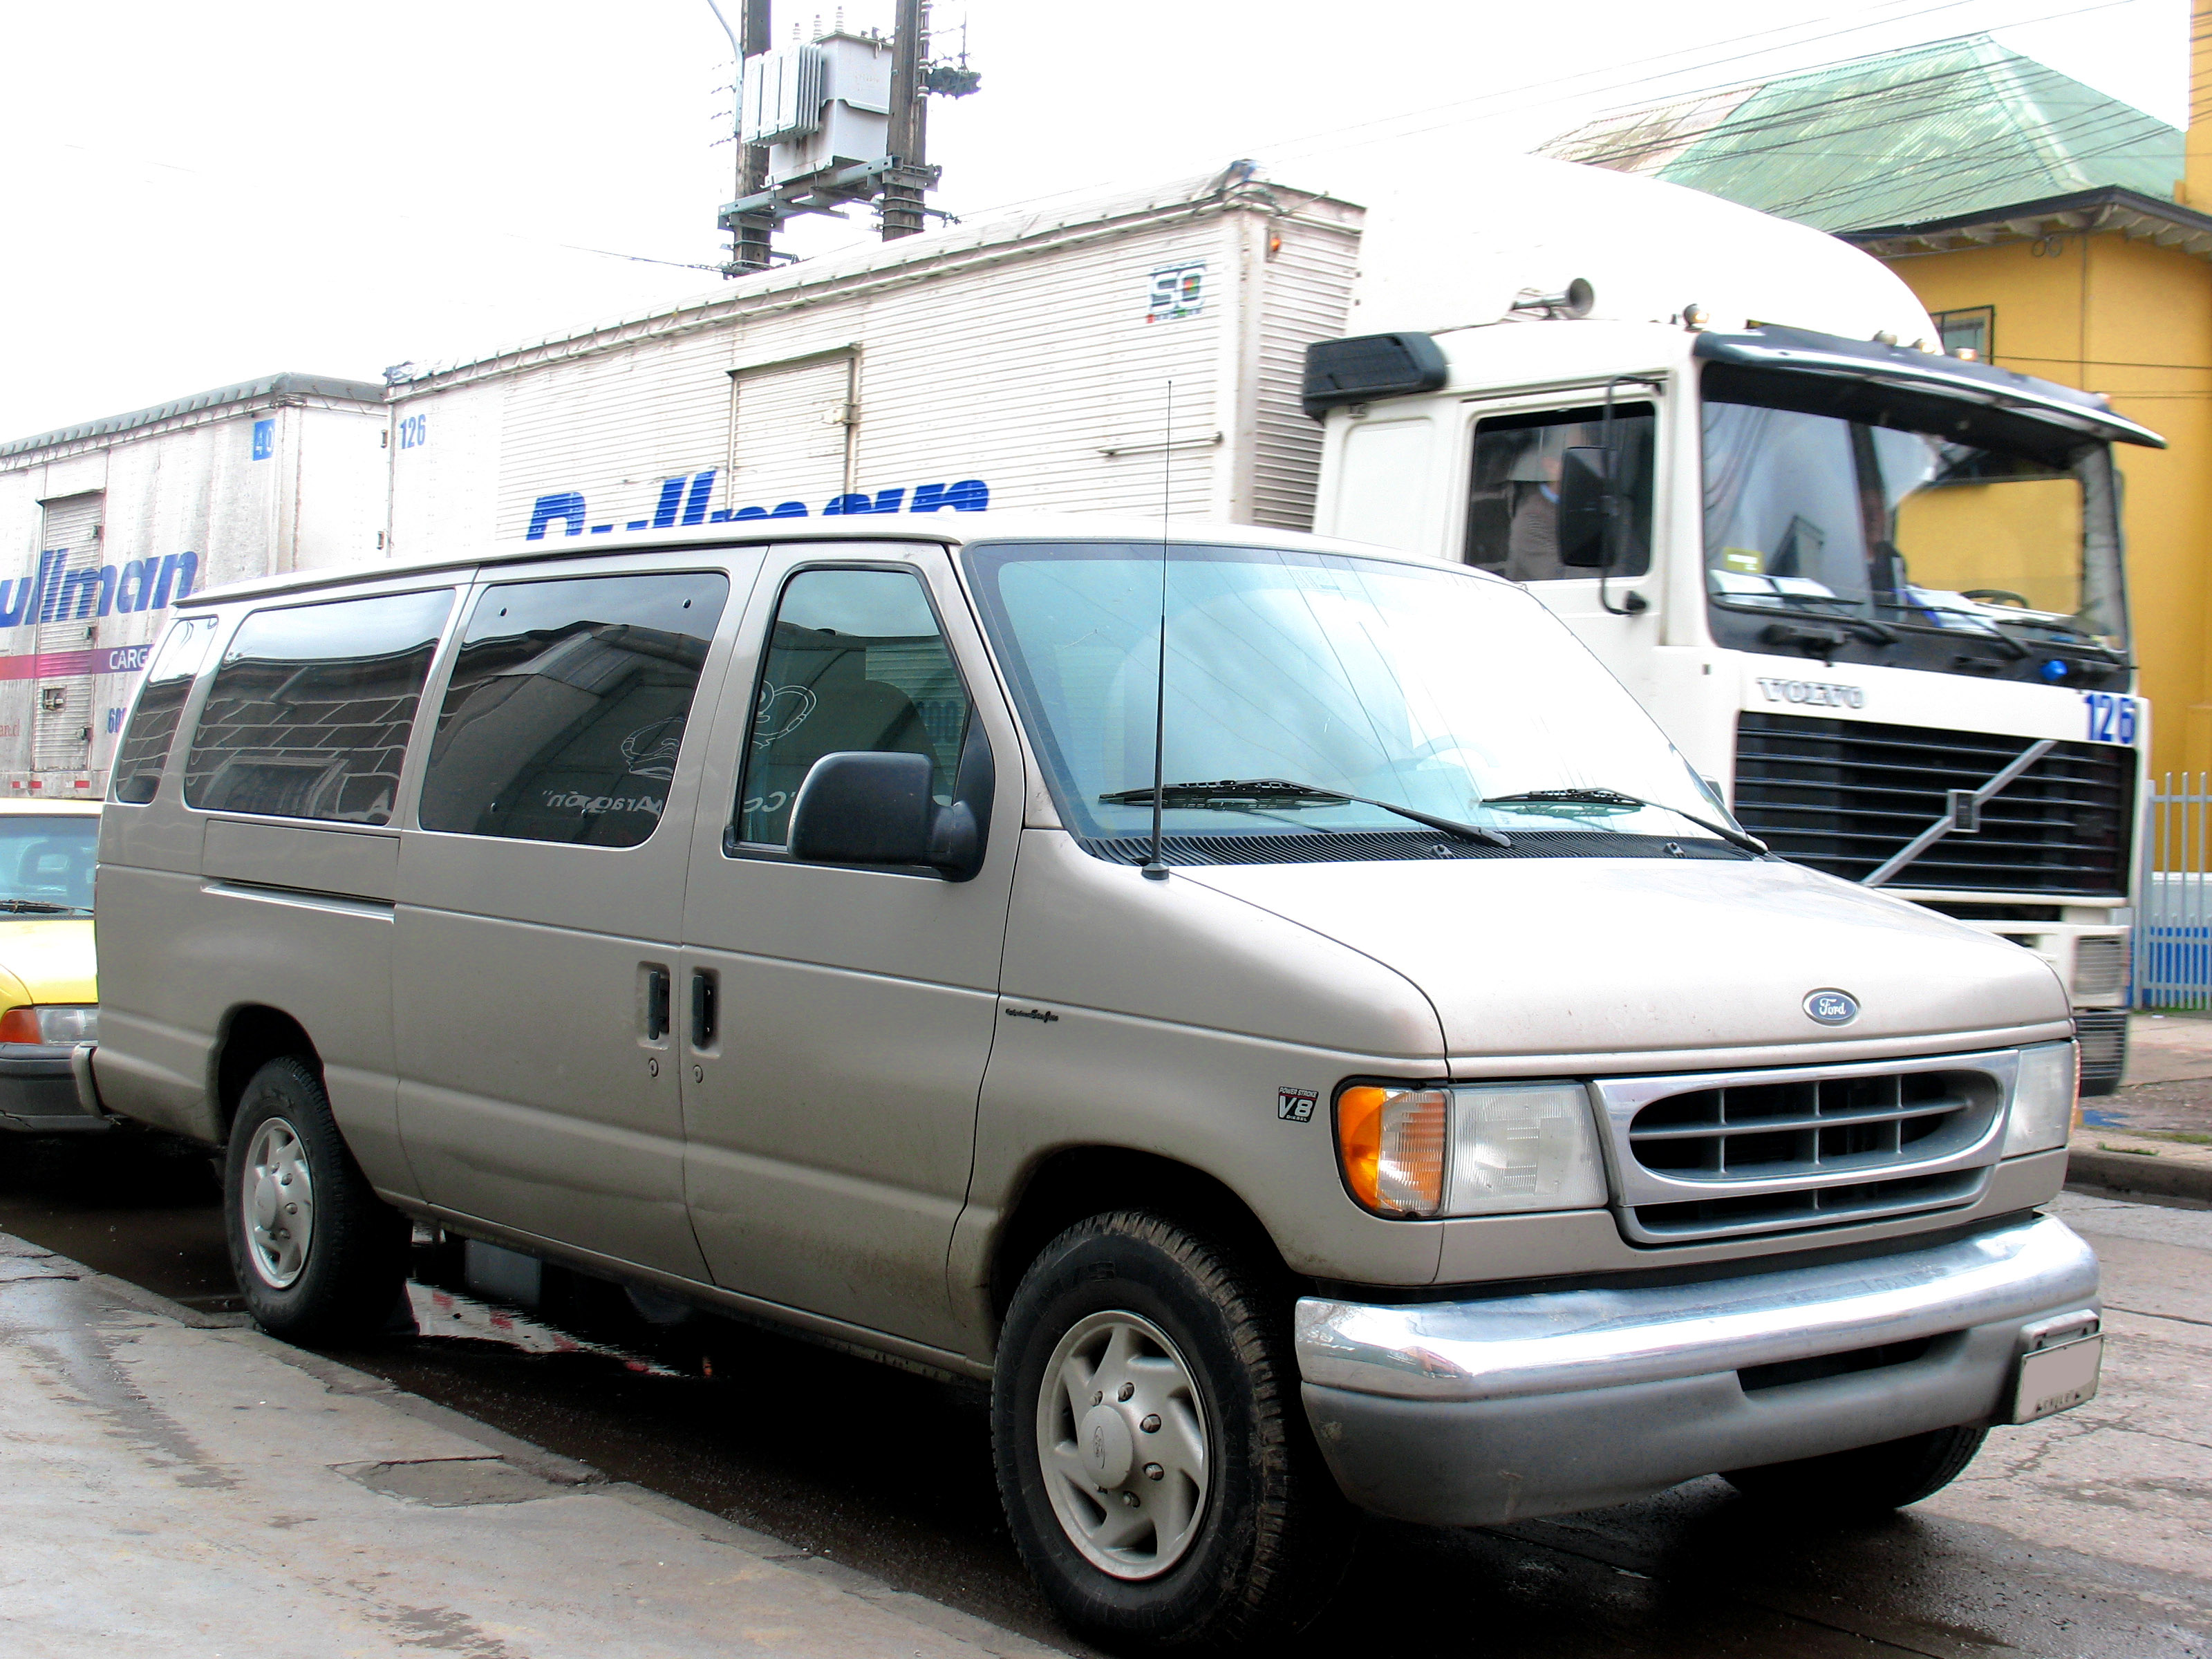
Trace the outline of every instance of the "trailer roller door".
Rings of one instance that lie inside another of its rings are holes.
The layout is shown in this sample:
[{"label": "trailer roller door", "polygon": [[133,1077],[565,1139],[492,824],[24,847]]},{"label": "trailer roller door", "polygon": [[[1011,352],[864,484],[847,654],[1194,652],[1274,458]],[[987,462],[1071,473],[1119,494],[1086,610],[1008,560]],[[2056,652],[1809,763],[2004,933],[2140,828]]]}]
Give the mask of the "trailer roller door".
[{"label": "trailer roller door", "polygon": [[772,511],[786,502],[802,502],[812,515],[835,497],[851,489],[856,471],[859,416],[857,353],[847,350],[732,370],[731,484],[727,500],[738,509],[754,506]]},{"label": "trailer roller door", "polygon": [[42,552],[64,554],[58,561],[41,559],[50,573],[38,598],[39,620],[33,635],[40,666],[32,711],[33,771],[82,774],[89,764],[93,700],[89,653],[99,609],[96,587],[66,586],[69,574],[101,567],[104,493],[96,491],[43,501]]}]

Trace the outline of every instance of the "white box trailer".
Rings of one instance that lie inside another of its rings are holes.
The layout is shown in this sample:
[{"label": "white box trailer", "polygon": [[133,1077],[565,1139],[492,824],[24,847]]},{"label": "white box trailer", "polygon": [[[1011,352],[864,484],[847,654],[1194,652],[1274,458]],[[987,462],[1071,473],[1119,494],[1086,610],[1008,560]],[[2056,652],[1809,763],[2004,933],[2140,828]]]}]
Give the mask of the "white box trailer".
[{"label": "white box trailer", "polygon": [[1298,404],[1304,347],[1342,331],[1349,308],[1361,209],[1323,196],[1252,181],[1243,167],[1163,188],[945,230],[754,275],[696,300],[435,370],[394,389],[391,542],[407,556],[642,527],[857,514],[952,514],[1012,507],[1158,514],[1165,496],[1176,515],[1304,529],[1312,518],[1322,432]]},{"label": "white box trailer", "polygon": [[356,564],[379,557],[385,513],[386,419],[381,385],[289,373],[206,392],[167,404],[0,444],[0,791],[10,795],[94,793],[104,789],[106,766],[140,672],[175,600],[203,586],[290,570]]}]

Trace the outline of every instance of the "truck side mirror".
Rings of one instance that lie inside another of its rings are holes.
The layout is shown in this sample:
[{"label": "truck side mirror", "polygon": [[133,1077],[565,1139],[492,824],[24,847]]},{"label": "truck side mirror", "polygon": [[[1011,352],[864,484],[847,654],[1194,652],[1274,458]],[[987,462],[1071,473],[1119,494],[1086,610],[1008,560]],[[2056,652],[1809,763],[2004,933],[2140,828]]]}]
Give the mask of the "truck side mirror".
[{"label": "truck side mirror", "polygon": [[[933,765],[928,757],[908,752],[842,751],[823,756],[811,766],[793,804],[788,848],[794,860],[835,864],[929,866],[954,881],[968,880],[980,871],[986,842],[992,773],[988,747],[975,731],[962,761],[956,801],[940,808],[932,796]],[[980,808],[971,800],[980,782]]]},{"label": "truck side mirror", "polygon": [[1558,556],[1563,566],[1601,569],[1608,562],[1608,525],[1612,509],[1609,455],[1606,449],[1595,446],[1569,447],[1564,451],[1556,512]]}]

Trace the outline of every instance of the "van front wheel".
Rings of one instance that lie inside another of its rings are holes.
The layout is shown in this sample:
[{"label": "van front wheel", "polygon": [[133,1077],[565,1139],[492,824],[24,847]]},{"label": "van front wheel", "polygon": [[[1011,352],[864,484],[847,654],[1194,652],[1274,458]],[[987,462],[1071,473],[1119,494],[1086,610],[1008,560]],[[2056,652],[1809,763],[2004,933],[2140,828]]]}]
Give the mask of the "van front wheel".
[{"label": "van front wheel", "polygon": [[377,1199],[340,1136],[320,1080],[310,1066],[289,1057],[268,1061],[243,1091],[230,1133],[224,1170],[224,1211],[229,1255],[246,1310],[264,1331],[289,1341],[339,1343],[371,1337],[385,1327],[404,1284],[410,1228],[404,1217]]},{"label": "van front wheel", "polygon": [[1024,1560],[1068,1625],[1108,1645],[1171,1649],[1237,1644],[1289,1634],[1315,1613],[1341,1571],[1350,1514],[1308,1437],[1284,1308],[1273,1308],[1228,1254],[1158,1216],[1127,1211],[1086,1219],[1054,1239],[1024,1274],[1009,1308],[993,1387],[994,1449],[1003,1504]]}]

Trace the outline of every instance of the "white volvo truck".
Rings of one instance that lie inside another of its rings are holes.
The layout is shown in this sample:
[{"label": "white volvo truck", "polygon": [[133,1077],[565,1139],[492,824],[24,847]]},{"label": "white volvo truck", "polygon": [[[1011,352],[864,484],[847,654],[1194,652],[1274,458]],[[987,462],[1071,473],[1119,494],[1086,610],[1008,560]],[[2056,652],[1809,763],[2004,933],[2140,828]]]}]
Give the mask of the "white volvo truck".
[{"label": "white volvo truck", "polygon": [[[1676,186],[1561,163],[1510,157],[1486,165],[1479,211],[1462,216],[1376,209],[1225,173],[866,247],[744,278],[694,301],[436,368],[392,392],[389,545],[404,556],[773,518],[962,516],[1010,507],[1158,514],[1322,532],[1490,569],[1526,583],[1619,674],[1745,823],[1793,860],[1926,904],[2038,951],[2070,987],[2089,1091],[2118,1080],[2147,714],[2132,693],[2113,444],[2160,441],[2087,394],[1914,348],[1936,330],[1893,272],[1833,238]],[[1562,545],[1560,488],[1587,495],[1610,465],[1611,528]]]}]

